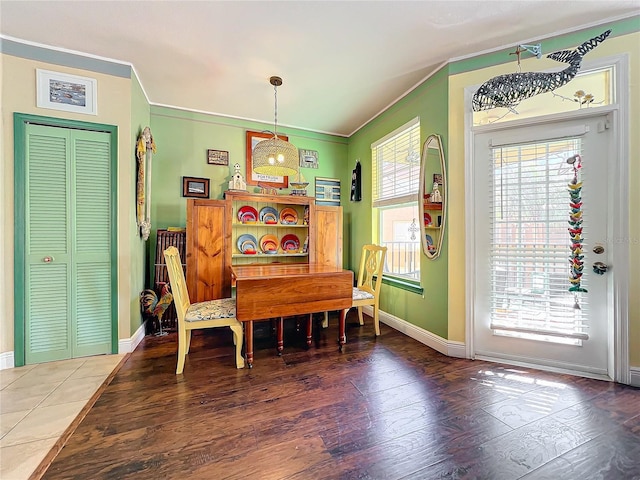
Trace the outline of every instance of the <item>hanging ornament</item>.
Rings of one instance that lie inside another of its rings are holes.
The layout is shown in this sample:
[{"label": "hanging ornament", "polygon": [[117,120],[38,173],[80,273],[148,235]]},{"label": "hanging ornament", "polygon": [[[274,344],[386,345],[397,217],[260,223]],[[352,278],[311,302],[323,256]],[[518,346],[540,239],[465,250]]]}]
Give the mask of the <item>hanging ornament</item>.
[{"label": "hanging ornament", "polygon": [[580,170],[582,167],[580,154],[576,154],[565,161],[573,167],[574,176],[568,185],[568,189],[570,197],[569,225],[568,231],[571,241],[569,263],[570,261],[569,284],[570,282],[569,291],[574,293],[575,302],[574,309],[580,309],[577,292],[587,292],[587,290],[581,286],[581,279],[583,272],[584,264],[583,259],[584,259],[582,242],[584,240],[582,236],[583,230],[582,224],[583,220],[582,203],[581,195],[582,183],[579,177]]},{"label": "hanging ornament", "polygon": [[[610,35],[611,30],[607,30],[602,34],[583,43],[574,50],[565,50],[546,55],[550,59],[569,64],[567,68],[559,72],[546,73],[542,72],[531,72],[506,74],[495,77],[482,84],[475,93],[472,101],[473,111],[481,111],[499,107],[505,107],[511,110],[523,100],[542,93],[550,92],[566,84],[575,77],[580,67],[584,55],[595,48]],[[515,53],[519,56],[522,51],[518,48]]]}]

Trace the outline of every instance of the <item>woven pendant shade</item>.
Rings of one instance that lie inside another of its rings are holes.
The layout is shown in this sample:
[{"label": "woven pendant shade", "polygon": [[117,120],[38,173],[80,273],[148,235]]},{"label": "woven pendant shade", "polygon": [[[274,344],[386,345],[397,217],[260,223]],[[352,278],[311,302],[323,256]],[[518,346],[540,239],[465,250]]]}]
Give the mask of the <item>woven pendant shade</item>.
[{"label": "woven pendant shade", "polygon": [[273,137],[262,141],[256,144],[252,154],[253,169],[256,173],[274,176],[295,176],[298,172],[298,166],[299,160],[297,148],[288,142],[281,139],[274,135]]},{"label": "woven pendant shade", "polygon": [[277,132],[277,87],[282,85],[282,78],[273,75],[270,79],[270,84],[274,86],[274,132],[273,137],[259,142],[253,149],[252,156],[253,171],[259,174],[282,177],[294,176],[299,172],[299,160],[298,151],[296,147],[290,143],[278,137]]}]

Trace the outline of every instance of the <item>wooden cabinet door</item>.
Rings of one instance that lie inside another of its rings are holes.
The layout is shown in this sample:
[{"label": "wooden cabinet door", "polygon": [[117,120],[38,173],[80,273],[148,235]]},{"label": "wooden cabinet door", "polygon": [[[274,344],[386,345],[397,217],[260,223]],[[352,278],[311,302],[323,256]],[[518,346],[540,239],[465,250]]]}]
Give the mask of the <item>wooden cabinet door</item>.
[{"label": "wooden cabinet door", "polygon": [[187,203],[187,229],[186,234],[187,244],[186,277],[190,300],[193,303],[231,296],[231,275],[230,271],[231,261],[231,236],[230,213],[226,210],[230,207],[227,202],[220,200],[209,200],[189,199]]},{"label": "wooden cabinet door", "polygon": [[342,267],[343,259],[343,234],[342,207],[326,206],[313,205],[310,221],[310,234],[312,241],[310,246],[311,262],[325,265],[338,266]]}]

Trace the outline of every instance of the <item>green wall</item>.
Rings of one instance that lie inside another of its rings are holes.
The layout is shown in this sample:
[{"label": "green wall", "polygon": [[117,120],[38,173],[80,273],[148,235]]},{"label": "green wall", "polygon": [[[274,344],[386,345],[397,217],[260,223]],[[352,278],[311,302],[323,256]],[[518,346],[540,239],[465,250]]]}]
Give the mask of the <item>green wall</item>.
[{"label": "green wall", "polygon": [[[447,163],[448,115],[448,68],[442,68],[404,98],[364,126],[349,139],[349,169],[345,174],[348,179],[356,160],[360,160],[362,167],[362,201],[357,203],[345,202],[345,236],[350,238],[347,266],[357,270],[362,245],[372,242],[373,213],[371,208],[372,170],[371,144],[378,140],[415,117],[420,117],[421,140],[422,144],[430,134],[438,134],[442,136],[445,149],[445,163]],[[394,286],[383,284],[380,302],[381,310],[431,332],[443,338],[447,339],[448,253],[446,229],[441,254],[436,260],[428,260],[425,255],[421,255],[421,284],[425,291],[422,295],[410,292]]]},{"label": "green wall", "polygon": [[[149,278],[153,278],[152,260],[155,256],[156,230],[170,227],[184,227],[186,223],[186,198],[182,197],[182,176],[210,178],[210,199],[222,199],[233,171],[233,164],[239,163],[246,180],[246,130],[256,131],[273,130],[273,125],[163,107],[151,106],[150,120],[157,151],[153,158],[152,175],[152,206],[151,219],[153,232],[148,251],[149,265]],[[300,168],[301,173],[309,184],[307,188],[308,195],[314,196],[314,180],[317,176],[342,179],[342,205],[348,197],[348,186],[345,179],[348,139],[341,137],[279,126],[278,132],[288,136],[290,142],[300,149],[314,150],[318,152],[318,169]],[[229,151],[229,166],[209,165],[206,159],[208,149]],[[257,192],[260,188],[248,185],[248,192]]]},{"label": "green wall", "polygon": [[[146,260],[147,243],[141,238],[137,225],[135,202],[132,208],[125,212],[134,226],[134,231],[131,237],[132,266],[131,270],[131,284],[130,311],[131,333],[135,332],[142,323],[142,318],[139,297],[139,293],[146,288],[145,278],[148,268]],[[139,133],[150,123],[150,107],[143,90],[136,76],[132,74],[131,81],[131,122],[130,143],[132,147],[129,164],[133,174],[128,185],[120,185],[119,188],[128,188],[132,199],[136,199],[137,167],[137,160],[135,150]]]}]

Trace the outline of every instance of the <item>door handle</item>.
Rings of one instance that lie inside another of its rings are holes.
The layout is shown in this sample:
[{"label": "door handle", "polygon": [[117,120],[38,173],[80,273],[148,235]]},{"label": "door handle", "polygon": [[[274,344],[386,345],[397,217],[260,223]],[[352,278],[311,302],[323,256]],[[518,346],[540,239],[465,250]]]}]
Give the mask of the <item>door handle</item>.
[{"label": "door handle", "polygon": [[52,263],[54,260],[55,259],[51,256],[46,256],[41,260],[45,263]]},{"label": "door handle", "polygon": [[609,269],[608,265],[602,262],[594,262],[592,266],[593,268],[594,273],[599,274],[597,275],[602,275]]}]

